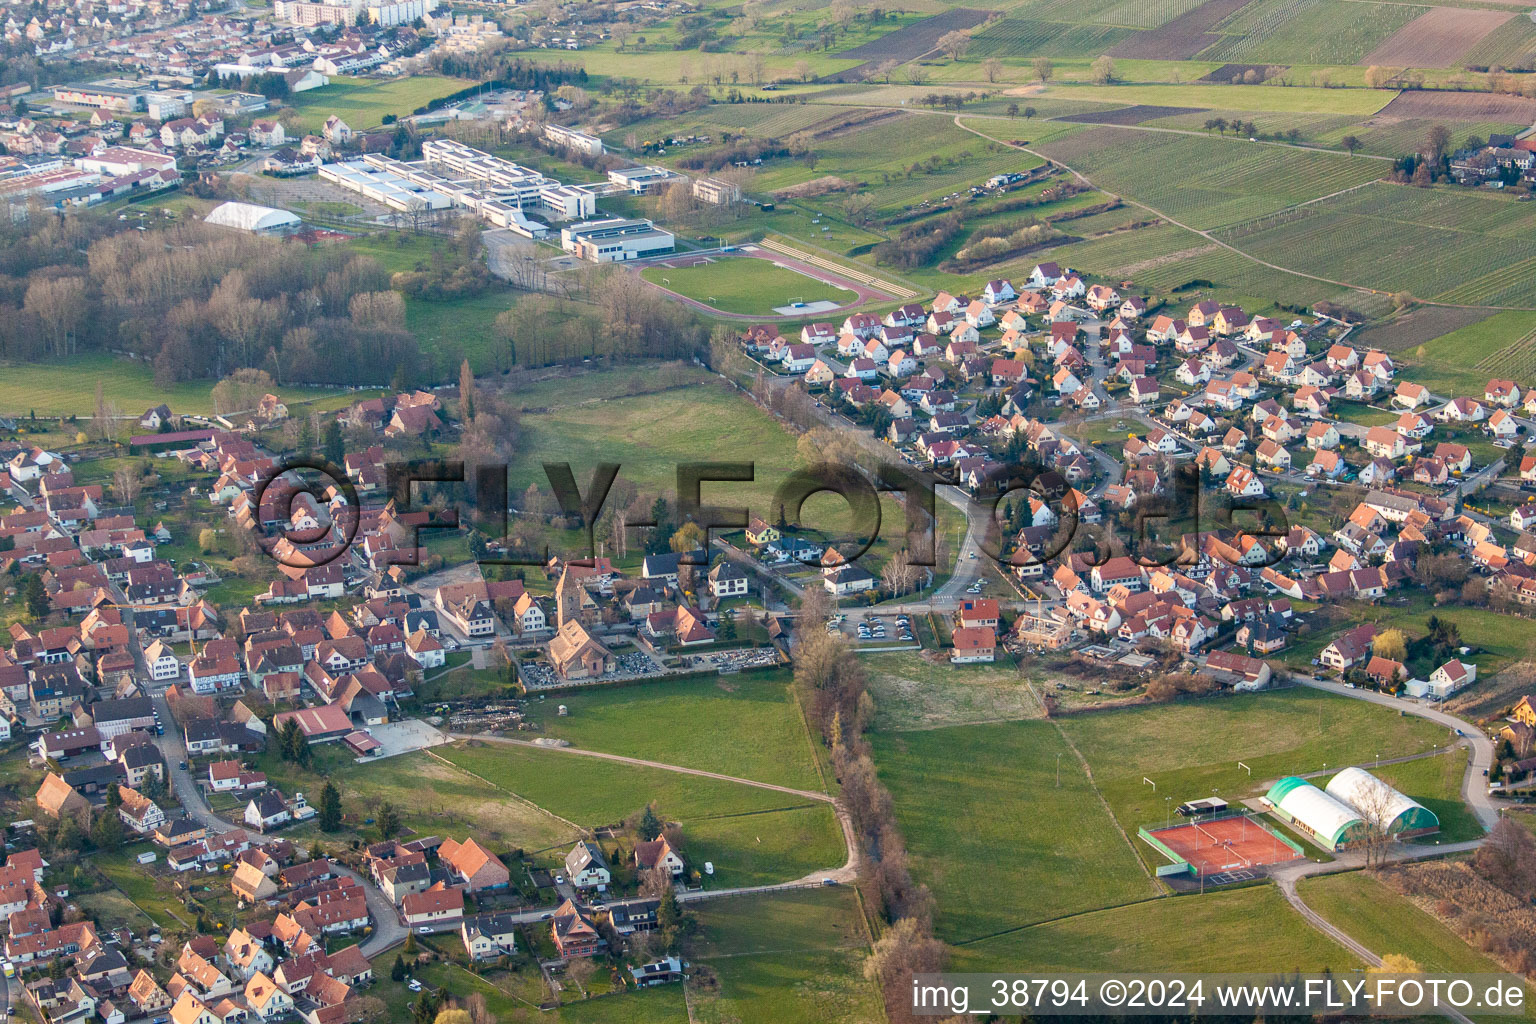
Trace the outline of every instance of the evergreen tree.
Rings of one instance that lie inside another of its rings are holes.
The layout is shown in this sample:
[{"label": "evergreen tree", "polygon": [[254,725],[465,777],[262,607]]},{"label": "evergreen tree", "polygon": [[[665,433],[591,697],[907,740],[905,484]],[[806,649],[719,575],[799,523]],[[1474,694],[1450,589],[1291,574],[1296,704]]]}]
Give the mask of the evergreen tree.
[{"label": "evergreen tree", "polygon": [[390,976],[393,981],[398,982],[403,981],[407,973],[402,954],[397,954],[391,967],[390,972]]},{"label": "evergreen tree", "polygon": [[91,842],[99,851],[115,851],[121,847],[124,837],[124,825],[119,815],[115,813],[102,813],[96,819],[92,826],[90,834]]},{"label": "evergreen tree", "polygon": [[400,831],[401,825],[398,813],[391,803],[385,802],[381,807],[378,815],[377,824],[380,837],[383,841],[391,838]]},{"label": "evergreen tree", "polygon": [[341,800],[339,791],[332,781],[327,780],[320,794],[318,806],[318,819],[321,829],[328,832],[336,831],[341,827],[342,815]]},{"label": "evergreen tree", "polygon": [[44,618],[50,612],[50,606],[45,588],[40,575],[31,572],[22,579],[22,594],[29,615],[38,619]]},{"label": "evergreen tree", "polygon": [[323,453],[326,460],[335,465],[339,466],[344,463],[345,453],[344,442],[340,422],[335,419],[330,419],[324,428],[323,441]]},{"label": "evergreen tree", "polygon": [[662,825],[651,806],[647,805],[644,810],[637,830],[644,841],[652,841],[659,837],[662,831]]},{"label": "evergreen tree", "polygon": [[728,609],[721,615],[718,633],[719,640],[737,640],[737,631],[734,611]]}]

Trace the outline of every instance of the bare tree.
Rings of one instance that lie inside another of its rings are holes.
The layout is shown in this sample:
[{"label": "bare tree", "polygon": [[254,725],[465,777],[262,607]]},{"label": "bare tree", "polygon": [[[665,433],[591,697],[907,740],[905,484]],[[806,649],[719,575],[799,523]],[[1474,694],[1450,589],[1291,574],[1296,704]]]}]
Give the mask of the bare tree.
[{"label": "bare tree", "polygon": [[941,36],[937,42],[937,48],[952,60],[956,60],[965,53],[969,46],[971,40],[969,34],[960,30],[953,30]]},{"label": "bare tree", "polygon": [[122,505],[132,505],[142,490],[144,479],[143,467],[139,463],[135,462],[118,467],[114,472],[113,481],[114,494]]},{"label": "bare tree", "polygon": [[35,281],[27,287],[23,301],[24,310],[37,316],[53,356],[66,356],[76,351],[77,334],[86,320],[86,284],[82,277],[61,277]]}]

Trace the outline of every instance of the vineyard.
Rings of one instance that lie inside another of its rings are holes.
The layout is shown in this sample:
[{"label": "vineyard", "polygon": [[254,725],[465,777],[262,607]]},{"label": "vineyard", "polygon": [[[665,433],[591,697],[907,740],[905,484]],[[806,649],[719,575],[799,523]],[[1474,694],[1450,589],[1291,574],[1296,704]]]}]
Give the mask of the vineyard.
[{"label": "vineyard", "polygon": [[1233,140],[1100,127],[1041,147],[1042,152],[1088,175],[1101,188],[1136,199],[1192,227],[1208,229],[1236,223],[1372,180],[1383,172],[1378,161],[1353,160],[1340,154],[1251,144]]},{"label": "vineyard", "polygon": [[[1175,226],[1163,224],[1129,231],[1124,231],[1076,243],[1053,250],[1051,259],[1073,268],[1116,279],[1127,276],[1128,271],[1171,254],[1208,244],[1200,237]],[[1062,227],[1070,229],[1074,226],[1070,222]]]},{"label": "vineyard", "polygon": [[1424,8],[1405,4],[1358,2],[1351,0],[1254,0],[1215,29],[1226,37],[1201,52],[1200,59],[1215,61],[1292,63],[1303,53],[1310,64],[1353,64],[1404,25],[1423,13]]},{"label": "vineyard", "polygon": [[1495,29],[1461,56],[1461,61],[1469,66],[1490,67],[1497,65],[1509,68],[1528,69],[1536,59],[1536,23],[1525,17],[1515,17]]},{"label": "vineyard", "polygon": [[976,36],[968,54],[976,58],[997,57],[1020,58],[1043,54],[1059,57],[1096,57],[1133,33],[1130,29],[1101,25],[1083,25],[1009,17],[995,27]]},{"label": "vineyard", "polygon": [[1339,199],[1255,220],[1223,232],[1220,237],[1244,251],[1274,263],[1376,289],[1409,292],[1420,297],[1461,304],[1527,306],[1536,304],[1536,242],[1527,241],[1536,222],[1536,211],[1508,201],[1382,185],[1361,190]]},{"label": "vineyard", "polygon": [[1498,313],[1425,342],[1408,353],[1413,365],[1412,378],[1443,394],[1480,394],[1487,379],[1498,376],[1525,381],[1536,375],[1536,312],[1508,311]]},{"label": "vineyard", "polygon": [[1480,376],[1509,379],[1529,380],[1536,376],[1536,330],[1532,330],[1512,344],[1478,363],[1475,368]]},{"label": "vineyard", "polygon": [[986,140],[956,127],[949,121],[931,117],[907,116],[819,142],[816,148],[817,161],[813,168],[801,161],[777,160],[765,165],[754,183],[755,190],[770,191],[786,188],[820,176],[833,176],[874,187],[872,194],[880,210],[897,210],[924,198],[940,196],[981,183],[998,172],[1027,170],[1039,164],[1037,159]]},{"label": "vineyard", "polygon": [[1208,248],[1198,254],[1164,263],[1136,274],[1135,281],[1143,287],[1160,293],[1201,281],[1210,281],[1215,294],[1223,299],[1241,300],[1247,308],[1264,308],[1274,303],[1302,305],[1339,297],[1338,287],[1292,274],[1274,271],[1222,248]]}]

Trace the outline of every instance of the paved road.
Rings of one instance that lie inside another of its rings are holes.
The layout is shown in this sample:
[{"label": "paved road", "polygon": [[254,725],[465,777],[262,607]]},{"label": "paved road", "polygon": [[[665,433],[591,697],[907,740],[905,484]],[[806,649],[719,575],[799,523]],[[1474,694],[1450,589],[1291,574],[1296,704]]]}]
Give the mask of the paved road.
[{"label": "paved road", "polygon": [[[1463,798],[1486,830],[1491,829],[1499,817],[1499,811],[1487,789],[1484,773],[1492,764],[1494,744],[1479,727],[1434,708],[1370,690],[1351,689],[1341,684],[1298,675],[1297,681],[1306,686],[1390,708],[1437,723],[1460,733],[1470,753],[1463,781]],[[1365,854],[1360,851],[1343,851],[1333,862],[1297,861],[1274,869],[1269,873],[1289,903],[1310,925],[1352,951],[1370,966],[1379,966],[1381,956],[1308,907],[1298,891],[1298,882],[1304,878],[1365,867]],[[1431,845],[1394,844],[1387,852],[1388,862],[1398,863],[1476,850],[1485,840],[1476,839],[1460,843]],[[1462,1024],[1471,1024],[1470,1019],[1456,1011],[1446,1011],[1445,1015]]]},{"label": "paved road", "polygon": [[[156,737],[156,743],[165,759],[171,778],[171,789],[184,810],[187,817],[215,834],[223,834],[245,825],[228,822],[213,811],[190,773],[177,767],[186,757],[185,744],[162,692],[154,697],[166,727],[166,735]],[[352,878],[361,884],[373,924],[374,931],[360,943],[361,951],[370,958],[377,956],[405,939],[408,930],[400,921],[393,904],[367,878],[337,863],[338,873]],[[265,836],[251,832],[252,841],[259,845],[279,840],[281,835]]]},{"label": "paved road", "polygon": [[1485,829],[1491,830],[1500,817],[1499,809],[1487,789],[1485,772],[1492,767],[1495,749],[1493,741],[1478,727],[1432,706],[1366,689],[1351,689],[1343,684],[1309,677],[1296,676],[1297,681],[1304,685],[1354,699],[1365,701],[1428,720],[1460,733],[1471,752],[1462,787],[1463,798]]}]

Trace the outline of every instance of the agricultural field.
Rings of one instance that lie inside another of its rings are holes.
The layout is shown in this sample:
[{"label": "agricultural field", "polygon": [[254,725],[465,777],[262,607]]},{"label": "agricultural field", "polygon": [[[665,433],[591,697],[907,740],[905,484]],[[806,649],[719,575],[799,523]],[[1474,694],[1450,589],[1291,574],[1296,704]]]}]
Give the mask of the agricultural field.
[{"label": "agricultural field", "polygon": [[[1142,132],[1129,127],[1097,127],[1039,147],[1042,152],[1088,176],[1100,188],[1138,201],[1193,228],[1210,229],[1273,213],[1298,203],[1368,182],[1380,176],[1384,168],[1376,161],[1350,158],[1330,153],[1179,134]],[[1179,174],[1166,173],[1166,168],[1182,168]]]},{"label": "agricultural field", "polygon": [[1109,50],[1134,33],[1131,29],[1109,25],[1074,24],[1018,17],[1008,17],[997,26],[978,35],[969,55],[975,57],[1024,58],[1042,54],[1063,57],[1094,57]]},{"label": "agricultural field", "polygon": [[1226,61],[1290,63],[1303,54],[1310,64],[1353,64],[1423,12],[1420,8],[1400,4],[1357,2],[1342,0],[1255,0],[1215,27],[1225,38],[1201,52],[1201,58]]},{"label": "agricultural field", "polygon": [[831,805],[757,787],[555,750],[471,742],[438,749],[443,758],[485,780],[493,789],[517,796],[587,829],[618,822],[653,802],[658,814],[681,823],[690,861],[714,863],[713,885],[723,887],[786,882],[843,864],[847,853]]},{"label": "agricultural field", "polygon": [[1525,17],[1517,17],[1506,21],[1485,36],[1475,45],[1462,54],[1462,60],[1470,65],[1491,67],[1496,65],[1508,68],[1529,68],[1536,59],[1536,23]]},{"label": "agricultural field", "polygon": [[1473,10],[1444,7],[1432,7],[1404,26],[1361,59],[1361,64],[1402,65],[1411,67],[1452,66],[1461,63],[1461,55],[1503,24],[1516,16],[1514,11]]},{"label": "agricultural field", "polygon": [[958,946],[948,969],[958,971],[1010,971],[1025,963],[1032,969],[1070,971],[1315,971],[1326,967],[1340,972],[1360,966],[1354,956],[1311,927],[1292,911],[1276,888],[1270,885],[1195,895],[1169,897],[1064,917]]},{"label": "agricultural field", "polygon": [[832,176],[868,187],[878,210],[889,212],[904,208],[926,198],[937,198],[982,182],[998,172],[1027,170],[1039,164],[1034,158],[986,140],[955,126],[948,118],[914,113],[876,123],[866,128],[824,140],[817,146],[814,170],[799,161],[780,160],[764,166],[755,179],[753,189],[762,192],[788,188],[819,177]]},{"label": "agricultural field", "polygon": [[1536,222],[1536,209],[1516,205],[1511,199],[1448,191],[1430,191],[1378,184],[1298,209],[1256,219],[1227,229],[1219,236],[1243,251],[1273,263],[1357,285],[1466,305],[1536,306],[1536,279],[1528,271],[1536,262],[1536,246],[1519,235]]},{"label": "agricultural field", "polygon": [[[727,774],[798,789],[823,790],[811,741],[791,693],[788,669],[709,679],[652,683],[641,686],[599,689],[560,696],[559,702],[570,710],[567,716],[556,715],[554,700],[532,704],[530,716],[543,732],[579,747]],[[690,729],[676,729],[675,722],[689,721]]]},{"label": "agricultural field", "polygon": [[796,301],[807,303],[829,301],[845,304],[856,301],[857,293],[818,280],[768,260],[744,257],[718,259],[712,262],[685,267],[654,265],[641,270],[641,276],[652,283],[724,312],[773,316],[774,307],[788,305]]},{"label": "agricultural field", "polygon": [[317,133],[329,115],[341,116],[355,132],[379,127],[385,115],[406,116],[427,105],[429,101],[452,94],[475,83],[469,80],[427,75],[419,75],[387,81],[333,76],[329,85],[296,95],[288,101],[300,114],[305,130]]}]

